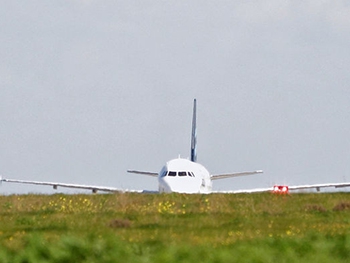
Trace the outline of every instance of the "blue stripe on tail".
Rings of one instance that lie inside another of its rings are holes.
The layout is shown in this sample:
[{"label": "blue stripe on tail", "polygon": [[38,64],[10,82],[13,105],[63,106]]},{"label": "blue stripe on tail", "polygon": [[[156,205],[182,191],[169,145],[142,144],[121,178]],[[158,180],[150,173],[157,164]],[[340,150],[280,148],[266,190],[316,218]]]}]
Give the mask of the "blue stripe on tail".
[{"label": "blue stripe on tail", "polygon": [[191,160],[192,162],[196,162],[197,160],[197,137],[196,120],[196,99],[194,99],[193,111],[192,126],[191,146]]}]

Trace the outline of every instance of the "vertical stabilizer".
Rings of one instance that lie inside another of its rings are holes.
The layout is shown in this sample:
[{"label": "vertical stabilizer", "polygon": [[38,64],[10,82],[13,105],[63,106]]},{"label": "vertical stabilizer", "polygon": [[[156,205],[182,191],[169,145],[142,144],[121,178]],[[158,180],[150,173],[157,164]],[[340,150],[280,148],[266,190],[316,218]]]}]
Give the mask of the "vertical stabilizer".
[{"label": "vertical stabilizer", "polygon": [[191,160],[192,162],[196,162],[197,160],[197,137],[196,120],[196,99],[194,99],[193,111],[192,126],[191,144]]}]

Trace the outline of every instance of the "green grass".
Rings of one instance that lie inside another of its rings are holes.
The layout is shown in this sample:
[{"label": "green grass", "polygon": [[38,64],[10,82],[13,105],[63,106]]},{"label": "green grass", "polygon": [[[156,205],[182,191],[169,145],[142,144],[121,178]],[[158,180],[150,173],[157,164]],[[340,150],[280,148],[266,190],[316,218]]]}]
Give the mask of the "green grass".
[{"label": "green grass", "polygon": [[197,260],[207,262],[348,262],[350,255],[350,193],[344,193],[275,195],[264,192],[264,194],[216,195],[191,195],[177,194],[163,195],[143,194],[89,195],[22,195],[0,196],[0,262],[152,262],[193,262]]}]

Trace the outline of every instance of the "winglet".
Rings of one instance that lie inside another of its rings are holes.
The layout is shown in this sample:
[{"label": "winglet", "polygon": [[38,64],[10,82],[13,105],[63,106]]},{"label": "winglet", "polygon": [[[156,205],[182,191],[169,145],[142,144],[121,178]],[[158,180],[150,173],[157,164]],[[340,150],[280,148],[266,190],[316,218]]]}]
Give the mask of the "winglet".
[{"label": "winglet", "polygon": [[193,111],[192,126],[191,144],[191,160],[192,162],[196,162],[197,160],[197,138],[196,121],[196,99],[194,99]]}]

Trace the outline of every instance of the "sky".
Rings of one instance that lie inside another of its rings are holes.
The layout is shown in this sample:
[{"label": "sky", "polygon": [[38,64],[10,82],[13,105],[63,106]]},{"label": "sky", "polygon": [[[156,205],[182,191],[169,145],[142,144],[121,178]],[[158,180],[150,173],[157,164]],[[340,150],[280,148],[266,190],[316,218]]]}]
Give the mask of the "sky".
[{"label": "sky", "polygon": [[[297,185],[301,184],[350,182],[350,73],[350,5],[348,1],[334,0],[277,1],[273,0],[228,1],[224,0],[164,1],[158,0],[98,1],[92,0],[50,1],[14,1],[3,1],[0,12],[0,174],[5,178],[98,185],[132,189],[156,190],[158,186],[156,178],[126,173],[127,168],[158,172],[167,161],[179,156],[186,158],[190,156],[191,124],[193,99],[197,98],[198,160],[213,174],[264,169],[264,174],[214,181],[214,190],[230,190],[268,187],[277,184]],[[50,187],[2,183],[0,194],[57,193]],[[77,191],[58,189],[58,192],[72,193]]]}]

